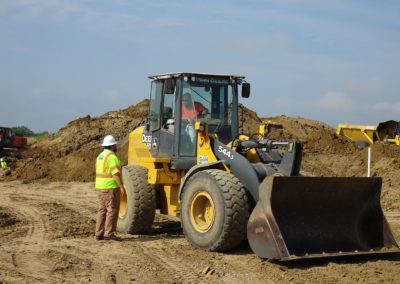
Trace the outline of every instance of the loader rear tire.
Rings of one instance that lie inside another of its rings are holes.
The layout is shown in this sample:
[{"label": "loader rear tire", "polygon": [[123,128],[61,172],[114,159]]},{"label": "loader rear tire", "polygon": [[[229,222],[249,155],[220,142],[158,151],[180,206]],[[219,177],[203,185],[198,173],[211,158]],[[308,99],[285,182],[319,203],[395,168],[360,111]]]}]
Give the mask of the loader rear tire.
[{"label": "loader rear tire", "polygon": [[139,166],[123,166],[122,176],[124,185],[126,189],[126,194],[121,198],[120,205],[119,216],[117,226],[117,231],[123,233],[136,234],[143,233],[147,233],[151,230],[155,214],[156,201],[155,197],[156,197],[155,189],[153,186],[148,184],[148,174],[146,168]]},{"label": "loader rear tire", "polygon": [[224,171],[215,169],[209,169],[194,174],[188,181],[183,190],[181,212],[181,220],[184,234],[190,243],[194,246],[207,251],[226,251],[234,248],[239,245],[246,235],[247,225],[249,214],[249,204],[246,189],[237,178],[233,175]]}]

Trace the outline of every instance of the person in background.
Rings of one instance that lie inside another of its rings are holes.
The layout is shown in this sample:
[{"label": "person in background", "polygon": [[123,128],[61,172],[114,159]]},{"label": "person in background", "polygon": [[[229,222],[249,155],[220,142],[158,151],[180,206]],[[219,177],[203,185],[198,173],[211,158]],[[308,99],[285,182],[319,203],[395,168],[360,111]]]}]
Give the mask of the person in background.
[{"label": "person in background", "polygon": [[1,158],[0,159],[0,167],[5,170],[5,168],[6,170],[8,166],[6,161],[3,157]]},{"label": "person in background", "polygon": [[107,240],[120,241],[123,240],[115,235],[118,217],[120,198],[125,194],[125,190],[121,176],[121,164],[119,159],[116,154],[117,150],[117,142],[112,135],[107,135],[102,142],[103,150],[98,156],[96,162],[96,174],[95,189],[98,195],[99,207],[97,215],[95,232],[96,240]]}]

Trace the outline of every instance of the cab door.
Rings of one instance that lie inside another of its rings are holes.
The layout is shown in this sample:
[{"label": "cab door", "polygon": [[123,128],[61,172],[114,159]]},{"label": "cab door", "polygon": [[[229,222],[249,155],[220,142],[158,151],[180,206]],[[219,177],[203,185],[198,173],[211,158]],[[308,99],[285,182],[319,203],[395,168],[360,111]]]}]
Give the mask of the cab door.
[{"label": "cab door", "polygon": [[149,127],[151,135],[151,152],[153,157],[172,157],[174,152],[174,141],[175,129],[174,125],[175,103],[175,92],[169,93],[164,93],[164,81],[162,80],[152,81],[150,108],[150,127]]}]

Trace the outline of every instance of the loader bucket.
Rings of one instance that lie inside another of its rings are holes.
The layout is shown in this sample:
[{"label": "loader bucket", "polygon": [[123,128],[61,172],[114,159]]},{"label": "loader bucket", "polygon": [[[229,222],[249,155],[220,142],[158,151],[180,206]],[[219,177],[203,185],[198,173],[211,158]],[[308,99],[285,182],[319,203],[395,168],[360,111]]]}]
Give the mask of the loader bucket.
[{"label": "loader bucket", "polygon": [[251,248],[261,258],[288,260],[306,258],[361,254],[398,252],[399,248],[382,211],[380,203],[380,195],[382,182],[381,178],[354,178],[290,177],[267,177],[259,187],[259,199],[249,219],[248,226],[248,240]]}]

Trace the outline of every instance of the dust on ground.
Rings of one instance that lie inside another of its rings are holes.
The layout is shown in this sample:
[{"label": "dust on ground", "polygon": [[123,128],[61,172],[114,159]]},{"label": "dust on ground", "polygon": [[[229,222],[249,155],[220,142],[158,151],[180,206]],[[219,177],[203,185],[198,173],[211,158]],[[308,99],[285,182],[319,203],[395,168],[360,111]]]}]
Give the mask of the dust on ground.
[{"label": "dust on ground", "polygon": [[[182,234],[180,224],[157,214],[152,233],[148,235],[121,235],[125,240],[121,243],[95,241],[93,235],[97,203],[93,187],[95,157],[101,150],[101,139],[108,134],[114,134],[120,142],[119,154],[123,163],[127,162],[128,134],[148,115],[148,100],[122,110],[110,112],[98,117],[83,117],[71,122],[48,139],[35,143],[24,154],[22,159],[10,159],[12,174],[0,179],[0,283],[52,283],[56,282],[137,283],[290,283],[352,283],[356,282],[371,283],[381,282],[398,283],[400,279],[398,275],[400,264],[399,256],[387,255],[322,259],[284,263],[262,260],[253,254],[247,243],[229,253],[210,253],[195,249],[189,245]],[[317,176],[367,176],[367,150],[358,148],[345,138],[337,136],[333,128],[321,122],[298,117],[277,116],[270,119],[283,125],[283,129],[273,131],[269,137],[278,140],[298,139],[304,143],[303,170]],[[376,144],[372,146],[372,174],[383,178],[382,206],[396,237],[400,237],[400,147],[394,145]],[[244,107],[239,111],[242,133],[257,133],[257,126],[262,120],[256,113]]]}]

